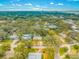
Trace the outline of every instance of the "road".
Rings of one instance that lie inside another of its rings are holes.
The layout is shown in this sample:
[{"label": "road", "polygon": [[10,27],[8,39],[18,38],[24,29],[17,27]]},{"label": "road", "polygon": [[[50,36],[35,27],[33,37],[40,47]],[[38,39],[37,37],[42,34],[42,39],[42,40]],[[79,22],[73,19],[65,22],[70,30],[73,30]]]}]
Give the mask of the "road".
[{"label": "road", "polygon": [[12,42],[10,47],[10,51],[6,51],[5,56],[1,59],[9,59],[9,58],[14,56],[14,48],[18,46],[17,45],[16,43],[20,40],[13,40],[13,42]]}]

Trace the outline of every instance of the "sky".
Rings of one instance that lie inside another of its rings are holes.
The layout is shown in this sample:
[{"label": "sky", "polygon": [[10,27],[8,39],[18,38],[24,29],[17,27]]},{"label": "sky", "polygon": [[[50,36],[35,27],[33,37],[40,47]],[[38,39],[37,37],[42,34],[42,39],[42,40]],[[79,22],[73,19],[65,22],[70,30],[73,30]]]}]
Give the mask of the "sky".
[{"label": "sky", "polygon": [[42,11],[40,10],[49,11],[67,11],[65,10],[69,11],[67,10],[71,11],[69,10],[78,11],[79,11],[79,0],[0,0],[0,11]]}]

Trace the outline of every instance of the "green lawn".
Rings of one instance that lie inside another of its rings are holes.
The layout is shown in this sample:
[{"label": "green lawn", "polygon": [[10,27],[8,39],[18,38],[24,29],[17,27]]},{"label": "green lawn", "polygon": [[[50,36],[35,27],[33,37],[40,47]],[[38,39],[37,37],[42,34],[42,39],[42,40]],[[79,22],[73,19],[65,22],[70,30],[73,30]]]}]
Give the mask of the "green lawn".
[{"label": "green lawn", "polygon": [[68,50],[68,48],[67,47],[63,47],[59,49],[59,51],[60,55],[64,55],[64,52],[65,54]]}]

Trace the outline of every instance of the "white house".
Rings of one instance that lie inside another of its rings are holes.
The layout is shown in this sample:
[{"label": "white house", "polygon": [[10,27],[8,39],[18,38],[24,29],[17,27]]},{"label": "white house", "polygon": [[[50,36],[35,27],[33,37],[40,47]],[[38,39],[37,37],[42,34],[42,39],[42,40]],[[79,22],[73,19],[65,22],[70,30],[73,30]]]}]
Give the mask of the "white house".
[{"label": "white house", "polygon": [[47,23],[47,21],[44,25],[45,28],[52,28],[53,29],[59,27],[51,23]]},{"label": "white house", "polygon": [[38,35],[34,35],[33,38],[33,40],[42,40],[42,36]]},{"label": "white house", "polygon": [[42,59],[42,53],[29,53],[28,58],[29,59]]},{"label": "white house", "polygon": [[79,32],[79,30],[76,29],[73,31],[78,32]]},{"label": "white house", "polygon": [[48,27],[53,29],[56,28],[57,28],[57,26],[53,24],[49,24],[51,25],[48,25]]},{"label": "white house", "polygon": [[71,28],[74,29],[72,30],[77,29],[76,25],[72,25]]},{"label": "white house", "polygon": [[61,37],[66,38],[68,36],[66,34],[62,32],[63,33],[59,33],[59,34]]},{"label": "white house", "polygon": [[64,18],[61,14],[60,18]]},{"label": "white house", "polygon": [[74,21],[71,19],[66,19],[68,20],[64,20],[64,22],[72,25],[74,24]]},{"label": "white house", "polygon": [[15,40],[19,39],[19,38],[16,34],[12,34],[14,35],[9,36],[9,38]]},{"label": "white house", "polygon": [[32,34],[25,34],[21,37],[24,39],[29,40],[27,39],[32,39]]}]

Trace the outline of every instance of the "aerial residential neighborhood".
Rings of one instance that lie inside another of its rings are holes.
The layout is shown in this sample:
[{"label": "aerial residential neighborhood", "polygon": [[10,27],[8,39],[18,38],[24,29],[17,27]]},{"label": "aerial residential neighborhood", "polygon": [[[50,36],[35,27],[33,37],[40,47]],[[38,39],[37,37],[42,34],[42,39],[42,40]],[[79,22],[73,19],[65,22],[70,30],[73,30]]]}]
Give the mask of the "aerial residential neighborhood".
[{"label": "aerial residential neighborhood", "polygon": [[0,0],[0,59],[79,59],[79,0]]},{"label": "aerial residential neighborhood", "polygon": [[[40,16],[39,17],[35,16],[28,16],[28,19],[26,15],[24,18],[24,20],[21,20],[19,16],[17,16],[18,20],[17,19],[15,20],[8,20],[11,19],[15,19],[16,16],[10,17],[8,16],[6,17],[7,19],[1,20],[0,25],[0,59],[78,59],[79,57],[79,29],[78,30],[79,26],[79,17],[76,17],[79,15],[76,15],[72,13],[72,14],[70,13],[69,12],[69,16],[66,16],[68,13],[65,13],[61,14],[60,13],[60,18],[58,14],[58,16],[52,12],[50,13],[53,13],[49,16],[48,12],[47,14],[42,16],[39,14]],[[5,18],[0,16],[2,18],[0,19]],[[29,17],[33,17],[34,18],[29,18]],[[73,17],[74,17],[75,20],[73,20]],[[61,17],[61,15],[62,15],[64,16]],[[71,15],[73,15],[73,16],[72,18]],[[56,13],[59,14],[59,12]],[[22,15],[21,17],[23,17]],[[66,18],[67,17],[69,18]],[[42,20],[39,20],[40,19]]]}]

